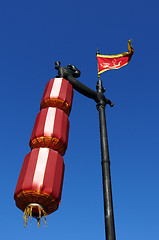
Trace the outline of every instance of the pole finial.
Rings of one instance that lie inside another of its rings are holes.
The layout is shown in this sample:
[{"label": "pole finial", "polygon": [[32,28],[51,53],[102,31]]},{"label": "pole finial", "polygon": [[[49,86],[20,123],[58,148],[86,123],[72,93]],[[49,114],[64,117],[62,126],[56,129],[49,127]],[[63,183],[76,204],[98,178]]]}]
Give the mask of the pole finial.
[{"label": "pole finial", "polygon": [[99,54],[100,54],[98,47],[97,50],[96,55]]}]

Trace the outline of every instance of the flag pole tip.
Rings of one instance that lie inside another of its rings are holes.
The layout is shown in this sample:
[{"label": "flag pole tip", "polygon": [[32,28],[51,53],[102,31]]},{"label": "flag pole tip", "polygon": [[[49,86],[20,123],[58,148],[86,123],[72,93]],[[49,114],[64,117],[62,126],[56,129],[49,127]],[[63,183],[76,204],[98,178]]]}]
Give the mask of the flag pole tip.
[{"label": "flag pole tip", "polygon": [[97,50],[96,55],[99,54],[100,54],[99,51],[98,47]]}]

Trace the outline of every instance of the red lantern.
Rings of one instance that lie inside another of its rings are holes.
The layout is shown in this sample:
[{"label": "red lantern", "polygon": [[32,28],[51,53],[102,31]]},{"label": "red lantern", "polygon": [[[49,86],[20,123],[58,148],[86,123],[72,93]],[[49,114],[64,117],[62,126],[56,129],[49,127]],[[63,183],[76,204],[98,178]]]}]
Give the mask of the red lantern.
[{"label": "red lantern", "polygon": [[55,79],[51,79],[46,85],[43,97],[42,97],[40,109],[46,108],[49,107],[56,107],[63,110],[67,115],[69,115],[71,110],[72,104],[73,94],[73,90],[72,86],[68,81],[63,78],[53,78]]},{"label": "red lantern", "polygon": [[51,213],[58,209],[59,204],[61,197],[62,187],[64,172],[64,166],[63,157],[56,151],[52,150],[48,148],[37,148],[32,150],[29,154],[26,155],[21,171],[16,188],[14,197],[16,202],[17,207],[26,212],[30,209],[30,206],[32,206],[32,214],[36,216],[37,215],[38,205],[44,215],[46,215]]},{"label": "red lantern", "polygon": [[14,196],[16,206],[24,212],[24,221],[26,226],[29,217],[35,217],[38,221],[38,227],[40,222],[41,217],[50,214],[58,209],[59,204],[61,197],[64,172],[64,167],[63,156],[66,150],[68,141],[69,122],[68,117],[72,104],[73,92],[72,85],[66,80],[62,78],[51,79],[47,84],[41,103],[41,110],[37,116],[29,144],[31,148],[31,152],[26,155],[20,174]]},{"label": "red lantern", "polygon": [[40,113],[37,116],[33,130],[30,141],[30,145],[31,149],[41,147],[48,147],[52,149],[56,150],[63,156],[66,150],[68,142],[68,138],[69,124],[68,116],[61,110],[57,108],[50,107],[48,108],[42,109]]}]

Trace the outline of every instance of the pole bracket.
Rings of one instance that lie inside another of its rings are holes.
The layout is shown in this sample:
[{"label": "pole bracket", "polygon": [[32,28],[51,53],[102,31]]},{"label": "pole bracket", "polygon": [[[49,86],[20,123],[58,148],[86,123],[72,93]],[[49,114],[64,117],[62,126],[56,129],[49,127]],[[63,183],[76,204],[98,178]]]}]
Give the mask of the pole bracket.
[{"label": "pole bracket", "polygon": [[97,86],[96,87],[97,91],[95,91],[89,88],[85,85],[76,79],[75,80],[75,76],[76,78],[80,77],[81,73],[80,70],[73,65],[69,64],[67,67],[63,67],[59,66],[62,64],[58,61],[56,61],[55,64],[55,69],[58,70],[58,76],[56,77],[62,78],[62,77],[69,81],[71,85],[72,85],[74,89],[83,95],[89,98],[94,100],[97,104],[97,108],[98,110],[101,105],[104,109],[108,103],[111,106],[109,107],[113,107],[114,105],[111,101],[104,96],[105,89],[102,85],[102,82],[100,78],[99,79],[97,82]]}]

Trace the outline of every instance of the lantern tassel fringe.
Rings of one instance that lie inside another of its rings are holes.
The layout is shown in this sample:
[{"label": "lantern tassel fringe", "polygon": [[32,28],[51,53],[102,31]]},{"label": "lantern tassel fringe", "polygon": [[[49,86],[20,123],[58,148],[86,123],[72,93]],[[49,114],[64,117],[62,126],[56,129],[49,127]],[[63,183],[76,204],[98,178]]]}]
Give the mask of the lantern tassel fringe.
[{"label": "lantern tassel fringe", "polygon": [[[33,216],[33,211],[34,205],[29,205],[25,208],[23,216],[24,222],[24,226],[26,227],[28,223],[29,218],[29,216],[31,221]],[[43,220],[46,227],[47,225],[47,220],[46,218],[47,214],[42,207],[38,206],[35,207],[39,209],[38,210],[39,216],[37,217],[33,217],[37,219],[37,221],[38,229],[40,226],[40,222],[42,217],[44,217]]]}]

